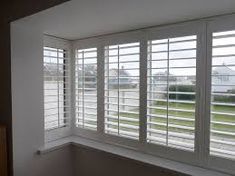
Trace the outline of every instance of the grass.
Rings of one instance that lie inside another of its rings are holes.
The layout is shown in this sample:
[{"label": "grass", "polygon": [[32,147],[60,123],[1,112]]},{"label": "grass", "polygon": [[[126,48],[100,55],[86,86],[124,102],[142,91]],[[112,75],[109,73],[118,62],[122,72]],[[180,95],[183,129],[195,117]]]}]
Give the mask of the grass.
[{"label": "grass", "polygon": [[[187,127],[192,127],[192,129],[195,125],[194,121],[188,121],[187,119],[192,120],[196,117],[194,112],[182,112],[175,110],[168,110],[168,117],[170,116],[181,117],[185,118],[187,120],[181,120],[176,119],[168,118],[168,124],[171,125],[179,125]],[[235,109],[234,107],[224,106],[219,106],[217,105],[212,107],[212,110],[218,112],[234,113],[234,116],[222,115],[214,115],[212,116],[212,120],[218,122],[230,122],[235,123]],[[171,109],[171,108],[189,110],[195,111],[195,105],[193,104],[181,103],[169,103],[168,108]],[[228,125],[212,124],[212,129],[215,130],[222,131],[231,132],[235,133],[235,126]],[[194,131],[190,129],[182,129],[176,128],[172,126],[169,126],[168,129],[173,132],[191,133]],[[167,110],[161,109],[152,109],[150,114],[157,115],[162,115],[167,116]],[[151,119],[152,122],[164,123],[165,125],[167,122],[167,118],[153,117]],[[167,106],[166,102],[156,102],[151,106],[154,107],[162,107],[166,108]],[[120,116],[124,117],[133,118],[138,118],[138,115],[135,115],[127,113],[120,113]],[[152,128],[162,130],[166,130],[166,126],[160,124],[158,125],[151,125]],[[132,122],[124,120],[120,120],[120,123],[124,124],[128,124],[138,126],[138,122]],[[132,112],[138,112],[138,109],[133,109]],[[112,121],[117,123],[117,120]]]}]

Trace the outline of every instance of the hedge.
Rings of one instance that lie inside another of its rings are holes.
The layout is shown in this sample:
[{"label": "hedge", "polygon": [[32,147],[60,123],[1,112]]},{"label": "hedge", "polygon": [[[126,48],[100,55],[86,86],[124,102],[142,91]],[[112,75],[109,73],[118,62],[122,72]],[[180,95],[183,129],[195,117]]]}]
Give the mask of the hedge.
[{"label": "hedge", "polygon": [[185,100],[195,100],[195,95],[180,94],[179,92],[185,93],[186,92],[195,92],[195,86],[193,85],[172,85],[169,87],[169,91],[172,92],[178,92],[176,93],[169,93],[169,99]]},{"label": "hedge", "polygon": [[212,97],[213,101],[218,102],[224,102],[231,103],[235,103],[235,93],[235,89],[229,91],[226,93],[233,94],[234,94],[234,96],[224,96],[216,95]]}]

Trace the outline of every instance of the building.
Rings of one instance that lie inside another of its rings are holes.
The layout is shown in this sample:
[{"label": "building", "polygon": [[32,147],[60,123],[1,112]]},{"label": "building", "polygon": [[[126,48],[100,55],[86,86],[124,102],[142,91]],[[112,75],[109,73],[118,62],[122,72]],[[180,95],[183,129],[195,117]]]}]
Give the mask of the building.
[{"label": "building", "polygon": [[119,69],[111,69],[109,70],[109,74],[110,78],[108,80],[109,84],[109,88],[114,88],[114,89],[119,87],[120,88],[136,88],[138,84],[137,85],[136,80],[138,83],[138,78],[133,79],[133,78],[128,71],[127,71],[122,68],[123,69],[117,70]]},{"label": "building", "polygon": [[235,90],[235,70],[232,69],[227,66],[225,65],[227,64],[224,64],[220,67],[215,68],[212,72],[213,75],[212,80],[212,84],[215,84],[214,89],[211,91],[216,92],[232,92],[230,91]]}]

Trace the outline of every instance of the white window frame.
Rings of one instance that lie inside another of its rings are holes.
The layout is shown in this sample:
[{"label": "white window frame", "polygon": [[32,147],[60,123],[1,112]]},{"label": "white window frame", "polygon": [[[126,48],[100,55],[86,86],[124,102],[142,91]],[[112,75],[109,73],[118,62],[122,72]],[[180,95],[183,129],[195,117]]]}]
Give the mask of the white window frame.
[{"label": "white window frame", "polygon": [[[70,119],[67,119],[68,123],[67,121],[66,126],[53,129],[49,130],[45,130],[44,141],[47,142],[48,142],[65,137],[71,135],[71,120],[73,116],[71,109],[70,112]],[[53,36],[44,35],[44,38],[43,43],[44,47],[48,47],[60,49],[66,50],[68,56],[67,56],[70,60],[71,56],[71,44],[67,41],[59,38],[51,37]],[[71,73],[70,71],[69,80],[68,82],[71,83]],[[71,84],[69,84],[69,90],[71,90]],[[70,100],[71,100],[71,95],[68,95]],[[71,65],[71,63],[67,63],[70,65]],[[71,105],[71,102],[70,103]]]},{"label": "white window frame", "polygon": [[[83,109],[82,111],[82,115],[80,116],[76,109],[80,110],[80,107],[76,106],[77,102],[79,99],[79,97],[77,101],[77,96],[80,96],[77,93],[76,85],[77,83],[77,78],[79,78],[79,74],[76,78],[76,74],[78,74],[77,69],[76,69],[79,64],[80,66],[81,64],[83,68],[85,65],[84,61],[86,61],[86,57],[82,54],[83,55],[82,58],[79,58],[79,55],[82,53],[78,53],[83,49],[78,49],[74,51],[76,56],[75,57],[75,61],[74,66],[75,64],[74,70],[75,68],[75,72],[74,77],[75,75],[74,82],[74,86],[75,94],[73,94],[75,99],[74,98],[75,104],[74,106],[75,110],[75,118],[76,122],[75,123],[78,128],[82,128],[91,130],[96,131],[97,131],[97,123],[95,128],[91,127],[92,128],[86,127],[86,124],[88,124],[84,121],[80,122],[81,124],[79,125],[77,121],[81,120],[81,117],[84,120],[86,120],[85,116],[87,112],[85,114]],[[92,60],[96,59],[96,66],[97,64],[97,48],[95,47],[93,48],[86,48],[89,49],[93,49],[92,53],[96,53],[96,57],[93,57]],[[96,102],[95,100],[96,107],[93,109],[96,109],[96,124],[97,122],[97,110],[98,112],[97,106],[98,102],[97,104],[97,86],[96,87]],[[98,75],[97,74],[95,75],[96,79],[96,85],[97,83],[97,79]],[[87,88],[83,87],[81,88],[83,93],[82,94],[84,94],[83,90]],[[86,101],[83,97],[82,99],[83,103]],[[83,62],[82,63],[78,64],[79,60]],[[84,106],[84,104],[82,104],[82,109]],[[88,51],[89,53],[91,52],[89,51]],[[83,79],[82,83],[84,81]],[[89,97],[91,96],[90,94]],[[94,50],[95,48],[95,52]],[[85,95],[81,95],[83,96]],[[83,51],[82,52],[83,54]],[[86,51],[85,52],[86,54]]]},{"label": "white window frame", "polygon": [[81,40],[79,40],[73,43],[73,52],[79,49],[96,48],[97,48],[97,76],[98,74],[97,80],[103,80],[101,81],[97,81],[97,123],[97,131],[98,132],[87,129],[85,129],[77,127],[73,127],[73,133],[79,136],[89,138],[94,140],[98,140],[103,142],[132,148],[136,150],[139,150],[139,142],[136,140],[126,138],[118,136],[111,135],[104,132],[104,54],[105,46],[129,43],[138,42],[143,39],[144,35],[145,34],[141,31],[133,32],[123,33],[112,35],[110,35],[92,38]]},{"label": "white window frame", "polygon": [[150,153],[157,153],[161,154],[158,156],[166,157],[171,159],[180,158],[180,161],[187,162],[191,161],[190,162],[190,164],[201,164],[199,163],[197,158],[199,154],[200,143],[199,139],[201,139],[197,136],[201,136],[200,131],[200,119],[202,118],[200,108],[201,110],[200,99],[200,88],[202,75],[199,73],[202,71],[200,71],[202,63],[201,63],[203,59],[201,54],[202,52],[202,45],[201,47],[202,39],[203,23],[199,21],[200,22],[192,22],[175,25],[158,28],[154,28],[149,30],[148,33],[148,41],[151,40],[158,40],[168,38],[180,37],[182,36],[197,35],[197,46],[196,53],[197,51],[196,66],[196,84],[195,117],[195,145],[194,152],[188,151],[183,150],[167,146],[164,146],[156,144],[149,144],[151,143],[146,144],[147,146],[146,150],[149,151],[153,151]]},{"label": "white window frame", "polygon": [[[75,54],[77,50],[80,50],[90,48],[97,48],[97,80],[98,80],[99,73],[98,75],[99,70],[98,67],[98,62],[100,61],[98,51],[98,42],[97,44],[95,40],[92,42],[91,40],[91,44],[88,40],[84,41],[79,41],[77,45],[75,41],[72,45],[72,52],[74,53],[74,57],[71,60],[71,67],[74,73],[72,79],[75,79],[74,77],[75,73],[76,61]],[[99,89],[98,87],[99,81],[97,81],[97,126],[97,130],[91,130],[83,128],[76,127],[75,122],[75,120],[77,119],[73,119],[72,132],[74,134],[79,134],[79,135],[84,137],[87,136],[87,137],[96,139],[98,136],[99,127],[98,123],[99,119],[98,114],[98,107],[99,103],[98,101],[99,93]],[[72,99],[73,104],[72,107],[72,111],[76,112],[75,111],[75,98],[77,97],[73,96]],[[74,80],[72,84],[72,94],[75,95],[75,80]],[[75,114],[74,113],[74,118],[75,118]]]},{"label": "white window frame", "polygon": [[[202,37],[201,36],[203,29],[203,24],[200,22],[190,22],[177,25],[173,25],[142,30],[132,32],[128,32],[117,34],[92,38],[81,40],[76,41],[73,45],[73,51],[80,49],[92,48],[96,47],[98,52],[97,59],[98,68],[97,72],[99,77],[98,80],[103,80],[98,83],[98,101],[99,110],[97,116],[98,116],[98,134],[94,131],[89,130],[80,128],[74,128],[73,133],[79,136],[101,141],[102,142],[109,143],[126,147],[130,147],[135,150],[141,151],[147,153],[169,158],[171,159],[180,158],[179,160],[185,162],[190,161],[190,164],[200,164],[197,159],[198,155],[199,141],[197,141],[200,130],[196,130],[199,128],[199,107],[195,111],[196,116],[195,123],[196,124],[195,131],[195,152],[186,151],[170,147],[154,144],[150,144],[146,142],[146,129],[147,95],[147,44],[148,40],[152,40],[190,35],[197,35],[197,65],[201,63],[201,53],[200,46]],[[103,127],[104,119],[104,97],[103,99],[104,91],[104,47],[110,45],[130,43],[134,42],[140,42],[140,98],[140,112],[139,110],[140,118],[139,141],[137,140],[129,139],[104,133],[104,125]],[[201,91],[198,89],[200,83],[197,83],[197,93]],[[199,105],[198,100],[199,101],[197,97],[196,104]],[[200,80],[198,74],[197,75],[197,80]],[[201,72],[197,70],[199,74]]]},{"label": "white window frame", "polygon": [[212,33],[217,32],[227,31],[231,30],[235,30],[235,17],[234,15],[231,15],[227,16],[223,16],[218,18],[214,18],[210,20],[207,24],[207,48],[209,48],[207,51],[207,62],[206,67],[207,71],[206,76],[207,74],[206,81],[206,88],[207,86],[205,100],[206,103],[205,108],[206,106],[205,116],[206,118],[205,129],[209,129],[205,132],[206,143],[205,147],[207,148],[206,153],[208,157],[207,158],[207,167],[227,172],[235,174],[235,161],[233,160],[228,159],[216,156],[213,156],[209,154],[209,150],[210,146],[209,147],[210,137],[210,111],[211,85],[211,79],[210,74],[211,76],[212,55]]},{"label": "white window frame", "polygon": [[[132,149],[136,151],[191,164],[204,168],[207,168],[229,173],[235,174],[235,161],[215,156],[209,156],[210,129],[210,96],[211,80],[210,76],[211,70],[212,48],[212,32],[216,32],[228,30],[235,30],[235,14],[226,16],[204,19],[176,24],[143,29],[134,31],[96,37],[72,41],[67,41],[50,37],[46,37],[44,41],[44,46],[53,47],[61,47],[70,51],[71,61],[71,95],[75,95],[75,86],[74,82],[75,68],[75,51],[79,49],[97,48],[97,81],[97,108],[97,131],[76,127],[75,122],[75,96],[71,96],[71,126],[60,129],[56,129],[46,134],[46,141],[72,135],[79,136],[104,143],[108,143]],[[147,117],[146,119],[147,109],[147,57],[148,41],[151,40],[179,37],[190,35],[197,35],[197,45],[196,76],[196,98],[195,121],[195,145],[194,152],[179,149],[167,146],[147,143],[146,139]],[[140,42],[140,79],[139,93],[140,98],[139,105],[141,107],[139,113],[140,117],[139,136],[139,140],[130,139],[105,133],[104,128],[104,54],[105,46],[129,43]]]}]

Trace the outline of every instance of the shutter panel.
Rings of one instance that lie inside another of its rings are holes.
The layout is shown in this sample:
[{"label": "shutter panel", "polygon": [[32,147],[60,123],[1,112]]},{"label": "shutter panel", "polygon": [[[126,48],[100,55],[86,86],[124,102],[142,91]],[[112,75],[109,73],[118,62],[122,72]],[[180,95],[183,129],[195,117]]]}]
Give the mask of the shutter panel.
[{"label": "shutter panel", "polygon": [[76,59],[76,72],[75,76],[76,82],[76,125],[79,127],[93,130],[97,130],[97,48],[91,48],[87,49],[77,50]]},{"label": "shutter panel", "polygon": [[211,96],[211,125],[210,148],[210,154],[213,155],[225,157],[235,159],[235,31],[227,31],[223,32],[219,32],[213,33],[212,71],[211,75],[212,79]]},{"label": "shutter panel", "polygon": [[121,136],[128,138],[137,139],[139,138],[139,56],[140,48],[139,43],[127,43],[129,44],[114,45],[105,47],[105,133]]},{"label": "shutter panel", "polygon": [[188,150],[194,150],[195,110],[196,68],[196,41],[197,37],[193,35],[194,36],[186,36],[175,38],[169,38],[149,41],[148,46],[148,64],[147,107],[147,141],[150,143],[154,143],[178,148]]},{"label": "shutter panel", "polygon": [[45,127],[46,130],[63,127],[67,125],[69,121],[70,117],[70,100],[69,96],[70,92],[69,79],[69,59],[67,58],[68,54],[66,50],[48,47],[44,47],[44,105]]}]

